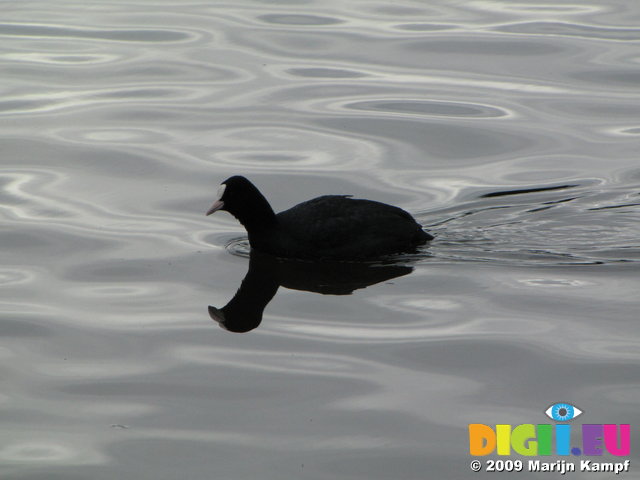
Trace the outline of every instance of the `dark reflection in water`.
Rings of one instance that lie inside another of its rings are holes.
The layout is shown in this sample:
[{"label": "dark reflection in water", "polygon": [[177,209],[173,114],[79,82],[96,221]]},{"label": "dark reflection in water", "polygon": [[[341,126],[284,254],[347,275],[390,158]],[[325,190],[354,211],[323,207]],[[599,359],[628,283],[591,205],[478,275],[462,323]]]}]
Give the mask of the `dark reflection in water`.
[{"label": "dark reflection in water", "polygon": [[390,279],[409,274],[414,268],[406,265],[357,262],[308,262],[282,259],[252,251],[250,255],[249,268],[247,273],[234,297],[221,309],[209,305],[209,313],[212,319],[218,322],[225,329],[232,332],[247,332],[260,326],[264,309],[274,296],[280,286],[291,289],[313,292],[328,295],[348,295],[355,291]]}]

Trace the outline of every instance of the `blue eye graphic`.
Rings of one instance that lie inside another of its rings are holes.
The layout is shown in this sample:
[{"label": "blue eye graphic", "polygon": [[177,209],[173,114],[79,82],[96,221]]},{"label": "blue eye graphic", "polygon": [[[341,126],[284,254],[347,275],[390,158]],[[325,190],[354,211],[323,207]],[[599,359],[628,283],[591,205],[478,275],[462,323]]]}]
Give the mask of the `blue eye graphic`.
[{"label": "blue eye graphic", "polygon": [[572,420],[582,414],[583,412],[577,407],[567,403],[557,403],[550,406],[545,412],[547,416],[554,420],[563,422]]}]

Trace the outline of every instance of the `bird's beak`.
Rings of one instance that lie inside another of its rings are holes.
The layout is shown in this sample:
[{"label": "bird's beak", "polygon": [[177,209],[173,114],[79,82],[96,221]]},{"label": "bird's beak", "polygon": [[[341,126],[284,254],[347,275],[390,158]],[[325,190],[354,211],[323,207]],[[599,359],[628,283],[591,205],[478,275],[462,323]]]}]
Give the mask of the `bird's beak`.
[{"label": "bird's beak", "polygon": [[216,200],[210,208],[206,213],[207,216],[210,215],[220,209],[224,206],[224,202],[220,200]]},{"label": "bird's beak", "polygon": [[212,320],[216,321],[222,328],[226,330],[225,323],[225,317],[224,313],[222,309],[219,309],[213,306],[209,306],[208,309],[209,314]]}]

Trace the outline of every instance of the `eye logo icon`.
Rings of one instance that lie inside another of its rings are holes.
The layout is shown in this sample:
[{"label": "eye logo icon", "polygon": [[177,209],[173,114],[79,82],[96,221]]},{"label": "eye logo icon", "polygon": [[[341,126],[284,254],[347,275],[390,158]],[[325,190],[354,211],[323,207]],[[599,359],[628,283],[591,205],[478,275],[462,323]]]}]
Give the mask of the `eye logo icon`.
[{"label": "eye logo icon", "polygon": [[568,403],[561,403],[556,403],[550,406],[545,412],[546,415],[553,420],[560,422],[564,422],[569,421],[574,419],[584,412],[575,406]]}]

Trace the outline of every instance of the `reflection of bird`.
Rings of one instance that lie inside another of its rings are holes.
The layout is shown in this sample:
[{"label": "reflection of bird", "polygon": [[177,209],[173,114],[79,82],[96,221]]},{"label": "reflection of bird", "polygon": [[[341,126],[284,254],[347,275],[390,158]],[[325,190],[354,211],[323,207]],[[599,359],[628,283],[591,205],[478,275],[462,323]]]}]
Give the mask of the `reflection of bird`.
[{"label": "reflection of bird", "polygon": [[221,309],[209,305],[209,315],[224,328],[233,332],[246,332],[255,328],[260,324],[264,309],[281,285],[287,288],[336,295],[347,295],[358,289],[362,288],[410,273],[414,268],[401,265],[377,265],[361,262],[313,262],[280,259],[253,250],[250,255],[249,269],[234,297]]},{"label": "reflection of bird", "polygon": [[216,201],[208,211],[207,215],[219,210],[226,210],[238,219],[247,230],[251,247],[260,251],[285,258],[353,260],[378,257],[394,253],[415,251],[416,247],[432,239],[413,218],[410,214],[400,208],[369,200],[355,199],[342,195],[326,195],[304,202],[278,214],[274,213],[267,200],[251,182],[242,176],[234,176],[221,183]]}]

